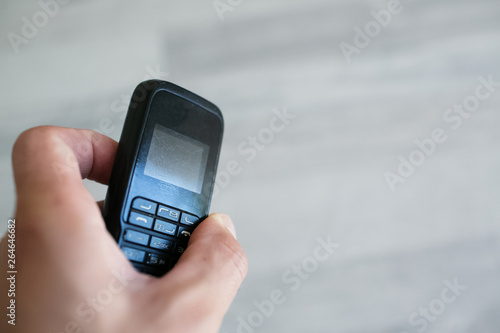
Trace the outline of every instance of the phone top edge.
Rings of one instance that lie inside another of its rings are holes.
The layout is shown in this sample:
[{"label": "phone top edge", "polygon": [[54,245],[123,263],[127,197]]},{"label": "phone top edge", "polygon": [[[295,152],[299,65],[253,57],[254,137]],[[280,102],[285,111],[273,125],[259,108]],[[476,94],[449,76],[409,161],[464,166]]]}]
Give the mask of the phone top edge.
[{"label": "phone top edge", "polygon": [[217,116],[221,121],[224,125],[224,121],[222,113],[216,105],[202,97],[192,92],[173,83],[165,81],[159,80],[149,80],[143,82],[138,86],[143,85],[147,87],[154,87],[154,91],[151,97],[152,97],[159,91],[167,91],[182,98],[192,102],[212,113]]}]

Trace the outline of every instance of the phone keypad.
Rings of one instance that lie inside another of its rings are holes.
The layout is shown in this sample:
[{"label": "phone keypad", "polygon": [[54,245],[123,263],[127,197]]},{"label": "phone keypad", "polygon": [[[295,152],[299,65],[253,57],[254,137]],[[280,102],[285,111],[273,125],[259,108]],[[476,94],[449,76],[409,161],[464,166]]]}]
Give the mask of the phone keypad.
[{"label": "phone keypad", "polygon": [[146,273],[159,276],[164,274],[174,265],[185,250],[189,239],[194,229],[200,220],[197,216],[166,205],[148,200],[143,198],[138,197],[133,200],[129,216],[127,222],[134,227],[141,227],[132,229],[126,228],[123,235],[123,239],[126,243],[122,247],[124,254],[134,265],[139,270]]}]

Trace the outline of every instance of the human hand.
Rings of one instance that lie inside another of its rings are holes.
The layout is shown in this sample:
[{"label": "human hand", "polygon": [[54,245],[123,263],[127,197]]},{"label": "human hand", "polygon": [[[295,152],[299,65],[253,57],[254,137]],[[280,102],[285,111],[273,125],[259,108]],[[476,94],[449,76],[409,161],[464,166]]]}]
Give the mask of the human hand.
[{"label": "human hand", "polygon": [[[104,184],[108,182],[117,146],[116,141],[92,131],[44,126],[25,131],[15,143],[12,156],[17,195],[15,230],[16,279],[15,284],[15,327],[7,322],[11,319],[3,315],[0,325],[1,332],[28,332],[55,333],[98,332],[115,333],[217,332],[224,316],[247,272],[247,258],[234,236],[234,228],[229,217],[222,214],[212,214],[194,231],[186,250],[175,267],[160,279],[138,273],[127,260],[107,230],[98,206],[82,183],[82,178],[87,178]],[[0,243],[0,270],[7,273],[7,236]],[[1,279],[1,306],[4,312],[9,303],[8,297],[9,281]]]}]

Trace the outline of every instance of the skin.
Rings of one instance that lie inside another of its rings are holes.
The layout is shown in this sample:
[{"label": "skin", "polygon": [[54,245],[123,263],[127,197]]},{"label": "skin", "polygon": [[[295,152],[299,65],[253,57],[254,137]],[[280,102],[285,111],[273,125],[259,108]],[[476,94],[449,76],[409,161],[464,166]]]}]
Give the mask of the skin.
[{"label": "skin", "polygon": [[[31,129],[21,134],[14,145],[12,157],[17,196],[15,231],[16,289],[16,326],[8,325],[7,314],[9,282],[5,279],[0,280],[0,294],[2,313],[0,332],[41,332],[45,333],[78,332],[135,333],[186,332],[217,332],[223,319],[247,272],[247,257],[236,239],[233,225],[229,217],[223,214],[212,214],[200,224],[193,234],[185,252],[174,269],[162,278],[155,278],[139,273],[132,267],[106,229],[99,207],[81,182],[84,177],[104,184],[108,183],[117,146],[116,141],[92,131],[46,126]],[[0,270],[4,276],[7,272],[8,240],[5,236],[0,244]]]}]

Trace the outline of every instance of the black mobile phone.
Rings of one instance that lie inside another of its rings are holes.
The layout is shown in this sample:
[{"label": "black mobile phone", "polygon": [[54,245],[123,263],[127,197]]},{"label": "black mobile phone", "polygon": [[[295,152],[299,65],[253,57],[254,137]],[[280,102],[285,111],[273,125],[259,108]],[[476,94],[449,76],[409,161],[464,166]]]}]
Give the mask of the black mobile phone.
[{"label": "black mobile phone", "polygon": [[223,118],[219,109],[211,103],[193,93],[171,83],[157,80],[151,80],[139,84],[133,94],[119,143],[112,171],[103,211],[103,216],[109,231],[137,270],[155,276],[162,276],[172,268],[184,251],[192,232],[202,219],[208,216],[223,134]]}]

